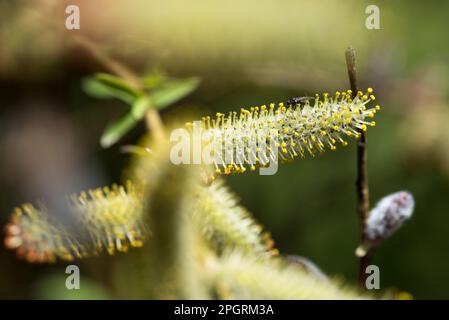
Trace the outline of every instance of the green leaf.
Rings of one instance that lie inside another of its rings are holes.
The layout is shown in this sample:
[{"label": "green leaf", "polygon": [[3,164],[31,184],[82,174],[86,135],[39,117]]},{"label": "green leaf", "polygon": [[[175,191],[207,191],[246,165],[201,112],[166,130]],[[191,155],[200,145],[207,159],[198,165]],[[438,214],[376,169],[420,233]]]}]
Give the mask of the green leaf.
[{"label": "green leaf", "polygon": [[137,98],[143,95],[143,93],[124,80],[118,77],[108,74],[102,73],[98,73],[91,77],[83,80],[82,85],[85,92],[90,95],[97,98],[105,99],[116,98],[128,104],[132,104],[135,100]]},{"label": "green leaf", "polygon": [[87,79],[85,85],[86,91],[93,93],[92,95],[102,98],[109,98],[114,97],[126,102],[131,105],[131,111],[117,121],[114,122],[106,128],[100,140],[100,145],[106,148],[109,147],[115,143],[142,119],[150,108],[162,109],[174,103],[189,94],[196,89],[199,84],[199,78],[191,78],[179,80],[171,80],[161,84],[150,91],[147,95],[133,88],[121,79],[107,74],[98,74],[93,78]]},{"label": "green leaf", "polygon": [[197,78],[187,78],[189,79],[176,80],[172,80],[165,83],[151,91],[149,95],[150,95],[152,104],[156,109],[162,109],[178,101],[188,95],[195,90],[198,86],[201,81]]},{"label": "green leaf", "polygon": [[142,96],[136,99],[132,105],[131,113],[136,120],[139,120],[143,118],[148,110],[153,107],[157,109],[162,109],[181,99],[196,89],[199,83],[198,78],[188,78],[190,79],[177,80],[173,80],[165,83],[159,86],[150,92],[148,96]]},{"label": "green leaf", "polygon": [[101,146],[105,148],[109,147],[115,143],[122,137],[131,129],[136,125],[137,121],[131,113],[126,113],[123,117],[107,126],[102,135],[100,141]]}]

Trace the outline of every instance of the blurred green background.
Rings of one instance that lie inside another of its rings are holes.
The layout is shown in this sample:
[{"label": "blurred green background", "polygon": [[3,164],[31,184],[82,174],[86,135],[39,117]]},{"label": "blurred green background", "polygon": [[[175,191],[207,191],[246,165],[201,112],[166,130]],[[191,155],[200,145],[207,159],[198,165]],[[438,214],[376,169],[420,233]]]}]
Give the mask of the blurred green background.
[{"label": "blurred green background", "polygon": [[[77,36],[89,38],[104,52],[126,65],[142,76],[158,69],[172,76],[198,76],[203,80],[198,90],[163,113],[165,118],[192,111],[208,114],[286,100],[292,97],[349,88],[343,51],[351,44],[357,51],[360,88],[373,87],[382,110],[376,120],[378,125],[368,132],[368,166],[372,205],[383,196],[399,190],[411,190],[416,200],[415,215],[403,228],[376,251],[374,261],[381,269],[381,288],[394,288],[409,292],[416,298],[449,298],[449,255],[447,235],[449,231],[449,125],[449,64],[448,19],[449,1],[299,1],[295,0],[201,1],[164,0],[160,1],[4,1],[0,5],[0,223],[4,225],[14,207],[26,201],[47,200],[64,194],[119,181],[129,157],[119,152],[120,145],[135,143],[146,130],[143,124],[132,131],[117,145],[103,150],[98,142],[104,126],[128,110],[124,104],[114,101],[95,100],[84,93],[80,84],[83,77],[105,69],[70,40]],[[227,179],[244,204],[272,234],[281,253],[307,256],[328,274],[341,276],[355,284],[357,263],[354,253],[360,234],[356,209],[355,184],[356,149],[352,142],[346,149],[283,165],[275,176],[239,175]],[[0,298],[106,298],[114,295],[108,288],[108,270],[118,257],[100,257],[78,262],[88,284],[80,293],[62,291],[65,263],[51,266],[28,265],[0,246]],[[81,29],[69,31],[65,28],[65,6],[78,3],[81,11]],[[370,3],[380,7],[380,30],[367,30],[365,9]]]}]

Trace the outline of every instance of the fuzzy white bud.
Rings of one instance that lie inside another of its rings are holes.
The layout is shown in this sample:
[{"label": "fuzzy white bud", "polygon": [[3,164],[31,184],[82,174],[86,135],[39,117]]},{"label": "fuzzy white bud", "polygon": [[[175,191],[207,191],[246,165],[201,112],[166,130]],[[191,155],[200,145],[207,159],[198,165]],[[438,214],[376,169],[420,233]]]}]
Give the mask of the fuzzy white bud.
[{"label": "fuzzy white bud", "polygon": [[356,250],[356,256],[364,256],[369,248],[377,246],[383,241],[392,235],[395,231],[401,227],[405,220],[409,219],[413,214],[415,202],[412,194],[406,191],[401,191],[389,195],[381,199],[373,209],[371,210],[365,226],[365,243]]}]

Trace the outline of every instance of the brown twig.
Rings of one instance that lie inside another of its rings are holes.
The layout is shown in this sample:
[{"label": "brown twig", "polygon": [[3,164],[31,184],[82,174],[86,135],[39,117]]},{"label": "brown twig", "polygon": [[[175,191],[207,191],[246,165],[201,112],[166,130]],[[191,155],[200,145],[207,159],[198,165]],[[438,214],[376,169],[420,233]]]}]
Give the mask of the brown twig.
[{"label": "brown twig", "polygon": [[[70,33],[69,41],[76,45],[88,53],[91,58],[92,58],[106,70],[114,74],[123,78],[136,88],[141,90],[142,84],[138,76],[134,72],[124,65],[104,53],[96,43],[80,33],[74,32]],[[164,136],[164,126],[157,110],[153,108],[149,108],[145,116],[145,121],[148,129],[152,131],[156,138],[160,138]],[[56,32],[61,32],[61,27],[59,24],[58,20],[47,19],[45,16],[39,14],[38,18],[40,22]],[[52,5],[50,5],[48,15],[55,14],[61,10],[61,7],[56,2]],[[32,12],[40,12],[37,8]]]},{"label": "brown twig", "polygon": [[[359,217],[361,230],[361,243],[364,243],[365,239],[365,226],[369,213],[369,192],[367,170],[366,136],[364,131],[359,129],[360,137],[357,143],[357,178],[356,182],[357,198],[357,212]],[[351,46],[345,51],[346,61],[349,79],[352,92],[352,97],[355,98],[357,94],[358,90],[357,84],[356,65],[355,51]],[[366,273],[366,267],[370,264],[371,253],[369,250],[366,255],[359,258],[358,282],[361,287],[365,287]]]}]

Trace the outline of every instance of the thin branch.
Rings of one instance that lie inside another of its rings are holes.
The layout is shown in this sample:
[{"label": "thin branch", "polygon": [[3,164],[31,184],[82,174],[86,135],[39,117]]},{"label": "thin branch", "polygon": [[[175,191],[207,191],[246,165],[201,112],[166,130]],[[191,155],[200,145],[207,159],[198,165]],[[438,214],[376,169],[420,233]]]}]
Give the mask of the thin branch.
[{"label": "thin branch", "polygon": [[82,35],[74,34],[71,39],[77,45],[89,54],[93,58],[104,68],[110,72],[124,79],[132,85],[137,88],[141,88],[141,84],[139,78],[127,67],[107,55],[99,48],[97,44],[86,37]]},{"label": "thin branch", "polygon": [[[356,182],[357,198],[357,212],[359,217],[361,230],[361,243],[363,243],[365,239],[365,226],[369,213],[369,193],[367,169],[366,135],[364,131],[359,129],[360,137],[357,143],[357,178]],[[345,51],[346,61],[349,79],[352,92],[352,97],[355,98],[357,94],[358,90],[357,84],[356,63],[355,51],[351,46]],[[370,263],[371,253],[370,251],[364,256],[359,258],[358,282],[360,286],[364,287],[366,278],[366,268]]]},{"label": "thin branch", "polygon": [[[70,41],[87,52],[93,59],[105,69],[112,73],[125,79],[136,88],[140,89],[142,88],[142,84],[138,76],[126,66],[105,54],[96,43],[85,36],[77,33],[71,33]],[[146,115],[145,120],[148,129],[152,131],[156,138],[160,138],[164,136],[164,127],[158,111],[153,108],[149,108]],[[46,25],[51,29],[59,33],[61,32],[61,28],[57,20],[48,19],[44,16],[39,14],[38,18],[41,24]],[[62,9],[56,2],[50,6],[49,14],[55,14]],[[40,12],[35,8],[33,12]]]}]

